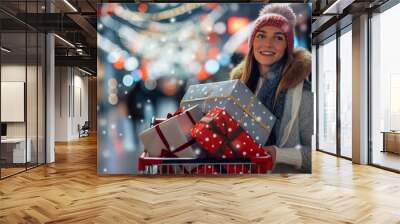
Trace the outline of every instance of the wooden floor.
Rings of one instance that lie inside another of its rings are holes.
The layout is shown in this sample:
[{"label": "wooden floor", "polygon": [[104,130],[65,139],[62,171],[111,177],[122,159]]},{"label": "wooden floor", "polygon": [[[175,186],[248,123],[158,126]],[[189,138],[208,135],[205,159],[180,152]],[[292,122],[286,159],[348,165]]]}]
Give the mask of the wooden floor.
[{"label": "wooden floor", "polygon": [[17,167],[19,168],[0,168],[1,170],[1,176],[2,178],[18,173],[26,170],[26,168],[25,167],[21,168]]},{"label": "wooden floor", "polygon": [[400,154],[397,154],[389,152],[383,152],[376,150],[373,155],[373,163],[379,165],[393,169],[398,170],[400,170]]},{"label": "wooden floor", "polygon": [[101,177],[96,174],[96,139],[92,137],[67,144],[58,144],[56,148],[56,163],[34,169],[0,181],[0,223],[178,223],[386,223],[400,223],[400,175],[369,166],[352,165],[350,161],[341,159],[319,152],[313,153],[313,175],[273,175],[262,177],[148,177],[122,176],[111,176]]},{"label": "wooden floor", "polygon": [[9,176],[14,175],[18,173],[22,172],[28,169],[32,169],[38,166],[37,165],[37,164],[32,163],[28,163],[26,168],[25,165],[26,164],[18,164],[17,167],[14,167],[0,168],[1,174],[1,178],[5,178]]}]

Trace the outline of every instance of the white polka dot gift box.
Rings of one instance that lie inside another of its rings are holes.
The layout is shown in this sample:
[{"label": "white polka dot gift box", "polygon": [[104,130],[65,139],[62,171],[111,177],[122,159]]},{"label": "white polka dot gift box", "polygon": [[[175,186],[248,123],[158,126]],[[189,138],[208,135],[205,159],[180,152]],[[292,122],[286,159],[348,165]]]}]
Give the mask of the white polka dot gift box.
[{"label": "white polka dot gift box", "polygon": [[195,105],[199,105],[204,113],[206,113],[212,108],[216,106],[223,108],[236,120],[237,120],[242,128],[259,144],[264,145],[268,139],[276,120],[275,116],[261,103],[246,85],[239,80],[229,80],[220,82],[192,85],[190,86],[182,99],[180,105],[183,108],[188,108]]},{"label": "white polka dot gift box", "polygon": [[174,157],[197,158],[201,152],[198,145],[191,136],[191,130],[194,124],[202,118],[203,114],[200,107],[194,106],[172,117],[146,130],[139,134],[139,137],[144,146],[144,151],[147,152],[149,157]]},{"label": "white polka dot gift box", "polygon": [[210,157],[217,158],[251,158],[267,156],[268,155],[259,144],[254,141],[240,126],[238,122],[234,119],[222,108],[218,107],[214,107],[199,121],[192,127],[191,134],[196,140],[208,153]]}]

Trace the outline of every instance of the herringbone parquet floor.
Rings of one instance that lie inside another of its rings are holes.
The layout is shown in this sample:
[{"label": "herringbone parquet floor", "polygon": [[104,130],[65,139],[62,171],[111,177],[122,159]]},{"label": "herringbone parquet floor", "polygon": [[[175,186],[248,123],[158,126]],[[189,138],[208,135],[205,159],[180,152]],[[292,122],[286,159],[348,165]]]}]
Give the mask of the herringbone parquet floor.
[{"label": "herringbone parquet floor", "polygon": [[178,177],[97,176],[96,171],[96,139],[91,137],[67,144],[58,144],[56,148],[56,163],[40,167],[7,179],[0,181],[0,223],[179,223],[386,223],[400,223],[400,175],[372,167],[355,165],[348,161],[318,152],[313,153],[313,175],[273,175],[262,177]]}]

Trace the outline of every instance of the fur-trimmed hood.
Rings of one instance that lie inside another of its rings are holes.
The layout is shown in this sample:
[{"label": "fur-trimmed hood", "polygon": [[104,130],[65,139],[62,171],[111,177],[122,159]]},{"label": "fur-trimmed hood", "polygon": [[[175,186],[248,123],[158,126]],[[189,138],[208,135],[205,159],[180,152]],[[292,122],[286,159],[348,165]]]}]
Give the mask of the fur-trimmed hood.
[{"label": "fur-trimmed hood", "polygon": [[[307,80],[311,72],[311,56],[310,52],[302,48],[296,48],[289,57],[284,69],[281,82],[283,84],[280,89],[289,89],[294,87],[302,81]],[[230,75],[230,79],[241,79],[244,71],[245,61],[240,62],[235,68],[232,69]]]}]

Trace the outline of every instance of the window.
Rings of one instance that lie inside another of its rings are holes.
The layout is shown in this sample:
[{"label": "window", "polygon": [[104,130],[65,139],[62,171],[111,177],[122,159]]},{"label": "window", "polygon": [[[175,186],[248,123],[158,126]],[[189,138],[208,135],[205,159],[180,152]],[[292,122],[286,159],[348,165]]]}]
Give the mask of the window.
[{"label": "window", "polygon": [[[0,146],[0,179],[4,178],[37,166],[41,164],[45,163],[45,59],[46,57],[45,46],[46,41],[45,34],[37,30],[28,27],[20,21],[18,21],[1,11],[2,24],[0,22],[0,80],[2,88],[0,92],[0,110],[2,115],[0,123],[4,129],[2,132],[2,138]],[[24,17],[25,13],[40,13],[43,9],[40,7],[46,2],[42,1],[27,2],[25,1],[2,1],[2,6],[8,6],[11,8],[19,8],[19,16]]]},{"label": "window", "polygon": [[352,158],[352,36],[351,25],[342,32],[343,33],[340,37],[340,136],[340,148],[341,156]]},{"label": "window", "polygon": [[391,141],[395,139],[400,139],[400,132],[397,137],[391,136],[394,139],[385,141],[384,136],[393,135],[392,131],[398,131],[400,128],[400,105],[399,101],[400,91],[400,65],[398,61],[398,53],[400,49],[398,42],[400,38],[400,34],[397,30],[392,28],[398,26],[397,24],[400,19],[400,4],[399,4],[379,14],[375,14],[371,19],[371,69],[371,100],[370,98],[371,109],[370,113],[371,119],[372,157],[372,164],[379,165],[393,169],[400,170],[400,158],[399,154],[393,153],[384,144],[390,144],[395,143],[393,149],[400,149],[400,141]]},{"label": "window", "polygon": [[336,153],[336,83],[336,42],[335,35],[327,40],[327,42],[319,46],[318,51],[318,87],[318,149],[332,153]]}]

